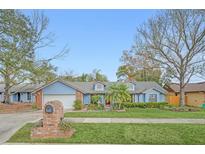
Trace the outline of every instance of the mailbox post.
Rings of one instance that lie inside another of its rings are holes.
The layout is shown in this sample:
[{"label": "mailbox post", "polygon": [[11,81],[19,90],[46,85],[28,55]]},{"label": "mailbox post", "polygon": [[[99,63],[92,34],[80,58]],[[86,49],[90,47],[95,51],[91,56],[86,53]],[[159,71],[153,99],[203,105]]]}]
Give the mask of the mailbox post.
[{"label": "mailbox post", "polygon": [[46,103],[43,109],[43,114],[42,127],[37,127],[32,129],[31,136],[33,138],[64,138],[72,136],[74,132],[73,129],[64,131],[60,129],[59,123],[60,124],[64,116],[63,107],[62,103],[59,101],[51,101]]}]

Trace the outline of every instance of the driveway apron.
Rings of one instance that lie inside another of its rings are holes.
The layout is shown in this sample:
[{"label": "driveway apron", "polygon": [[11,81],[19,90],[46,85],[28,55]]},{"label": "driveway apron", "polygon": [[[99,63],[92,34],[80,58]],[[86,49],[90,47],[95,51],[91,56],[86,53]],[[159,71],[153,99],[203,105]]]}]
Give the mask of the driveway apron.
[{"label": "driveway apron", "polygon": [[18,113],[4,114],[0,114],[0,144],[4,143],[5,142],[19,129],[25,124],[29,122],[34,122],[42,118],[42,111],[31,111],[29,112]]}]

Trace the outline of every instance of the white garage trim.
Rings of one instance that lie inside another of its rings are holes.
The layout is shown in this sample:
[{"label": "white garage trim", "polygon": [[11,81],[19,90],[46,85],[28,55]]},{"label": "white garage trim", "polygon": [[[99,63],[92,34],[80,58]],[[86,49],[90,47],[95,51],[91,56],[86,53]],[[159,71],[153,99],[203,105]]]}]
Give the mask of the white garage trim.
[{"label": "white garage trim", "polygon": [[62,102],[64,107],[64,109],[73,109],[73,105],[75,100],[76,100],[76,95],[74,94],[69,94],[71,95],[65,94],[61,94],[63,95],[57,94],[44,94],[43,97],[43,104],[44,104],[49,101],[58,100]]}]

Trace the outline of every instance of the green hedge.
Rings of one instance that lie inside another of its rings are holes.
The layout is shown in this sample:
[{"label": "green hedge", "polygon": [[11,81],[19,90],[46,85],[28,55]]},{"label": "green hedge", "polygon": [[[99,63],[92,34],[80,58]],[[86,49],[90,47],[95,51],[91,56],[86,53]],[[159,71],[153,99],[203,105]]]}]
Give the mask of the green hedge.
[{"label": "green hedge", "polygon": [[[160,107],[164,106],[169,104],[165,102],[155,102],[141,103],[135,102],[137,103],[122,103],[120,108],[122,109],[123,108],[162,108]],[[114,103],[113,106],[113,108],[119,108],[120,104],[118,103]]]},{"label": "green hedge", "polygon": [[99,103],[100,104],[89,104],[87,107],[88,110],[104,110],[104,105]]}]

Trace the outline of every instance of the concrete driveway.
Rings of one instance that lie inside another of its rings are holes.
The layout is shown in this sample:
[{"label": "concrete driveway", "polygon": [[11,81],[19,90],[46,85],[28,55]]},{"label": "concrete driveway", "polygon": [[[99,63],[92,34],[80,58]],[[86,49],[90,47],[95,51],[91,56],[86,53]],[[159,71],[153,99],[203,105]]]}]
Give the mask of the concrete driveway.
[{"label": "concrete driveway", "polygon": [[33,122],[38,120],[42,118],[42,111],[29,111],[31,112],[16,113],[4,114],[0,114],[0,144],[4,143],[5,142],[19,129],[25,124],[29,122]]}]

